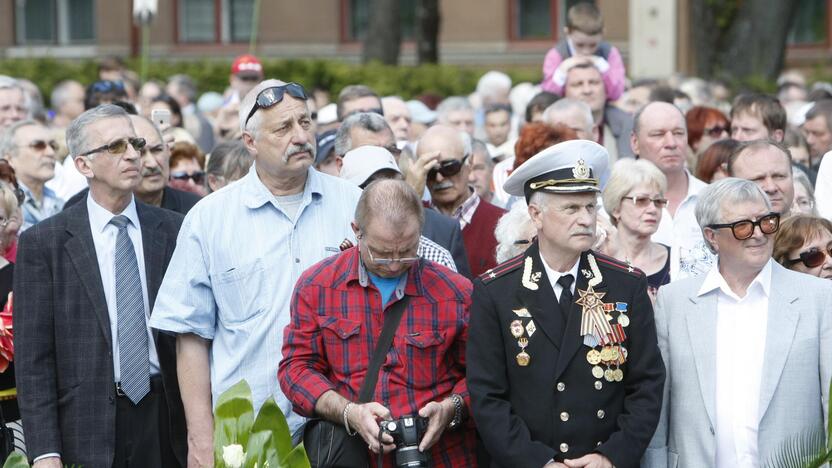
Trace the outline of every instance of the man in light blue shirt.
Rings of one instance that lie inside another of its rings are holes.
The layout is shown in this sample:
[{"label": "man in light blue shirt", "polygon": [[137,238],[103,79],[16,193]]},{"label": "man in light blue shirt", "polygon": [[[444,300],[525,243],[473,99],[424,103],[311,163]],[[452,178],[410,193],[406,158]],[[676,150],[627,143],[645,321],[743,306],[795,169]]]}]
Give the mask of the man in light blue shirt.
[{"label": "man in light blue shirt", "polygon": [[174,254],[155,303],[151,327],[177,334],[179,381],[188,424],[189,463],[210,464],[213,458],[212,400],[243,378],[250,384],[256,409],[272,395],[286,416],[293,432],[304,420],[291,412],[291,405],[278,386],[277,377],[284,327],[289,321],[289,304],[294,284],[303,271],[329,255],[336,254],[343,239],[355,242],[350,224],[361,190],[348,182],[317,172],[311,167],[316,151],[304,89],[296,84],[267,79],[245,96],[239,110],[244,143],[255,158],[255,164],[244,178],[204,198],[189,212],[182,226]]},{"label": "man in light blue shirt", "polygon": [[25,196],[22,206],[23,220],[21,231],[61,211],[65,201],[44,185],[55,176],[55,155],[58,145],[51,131],[43,125],[33,120],[25,120],[12,124],[0,137],[0,154],[14,168],[18,182]]}]

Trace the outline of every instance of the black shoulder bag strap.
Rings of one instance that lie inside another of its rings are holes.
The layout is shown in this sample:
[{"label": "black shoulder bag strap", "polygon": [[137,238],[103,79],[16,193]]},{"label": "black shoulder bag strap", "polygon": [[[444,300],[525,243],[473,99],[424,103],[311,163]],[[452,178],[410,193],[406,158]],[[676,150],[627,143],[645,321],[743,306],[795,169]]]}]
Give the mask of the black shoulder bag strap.
[{"label": "black shoulder bag strap", "polygon": [[359,403],[366,403],[371,401],[378,379],[380,368],[384,361],[404,312],[411,297],[406,295],[394,304],[388,313],[384,316],[384,324],[378,342],[371,358],[367,373],[359,392]]}]

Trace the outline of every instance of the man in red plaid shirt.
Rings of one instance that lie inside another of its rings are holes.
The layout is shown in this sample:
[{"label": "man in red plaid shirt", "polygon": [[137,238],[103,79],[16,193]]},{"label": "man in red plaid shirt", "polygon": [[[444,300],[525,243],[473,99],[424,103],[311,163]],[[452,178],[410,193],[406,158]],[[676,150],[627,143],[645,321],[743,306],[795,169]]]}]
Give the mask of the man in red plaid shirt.
[{"label": "man in red plaid shirt", "polygon": [[[310,267],[298,280],[291,303],[291,321],[284,331],[283,357],[277,372],[281,387],[299,414],[348,425],[347,432],[357,431],[373,453],[385,452],[385,465],[392,465],[393,438],[386,433],[379,442],[379,421],[417,415],[429,418],[429,425],[419,445],[420,451],[428,451],[434,467],[475,467],[475,432],[465,424],[469,399],[465,378],[465,350],[468,332],[468,316],[472,286],[466,278],[444,267],[416,256],[424,216],[419,197],[405,182],[394,180],[379,180],[366,187],[359,201],[353,226],[359,245]],[[357,401],[360,387],[367,374],[370,358],[376,346],[386,312],[407,294],[410,299],[382,365],[371,402],[362,404]]]}]

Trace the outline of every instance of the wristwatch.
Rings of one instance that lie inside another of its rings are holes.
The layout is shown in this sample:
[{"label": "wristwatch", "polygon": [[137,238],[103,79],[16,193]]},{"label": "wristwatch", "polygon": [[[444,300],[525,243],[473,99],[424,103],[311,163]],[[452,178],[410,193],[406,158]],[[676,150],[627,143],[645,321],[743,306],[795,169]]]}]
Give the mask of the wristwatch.
[{"label": "wristwatch", "polygon": [[462,421],[463,411],[463,405],[464,403],[462,397],[458,394],[453,394],[448,398],[453,402],[454,406],[454,416],[451,422],[449,423],[448,428],[452,430],[460,426]]}]

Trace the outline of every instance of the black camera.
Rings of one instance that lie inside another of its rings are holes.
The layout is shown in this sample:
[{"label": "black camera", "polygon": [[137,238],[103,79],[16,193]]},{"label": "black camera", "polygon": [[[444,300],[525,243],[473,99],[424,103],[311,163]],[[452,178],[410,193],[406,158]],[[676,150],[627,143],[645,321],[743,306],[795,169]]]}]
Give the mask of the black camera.
[{"label": "black camera", "polygon": [[395,457],[397,467],[430,467],[429,454],[420,452],[418,446],[428,427],[428,419],[420,416],[408,416],[395,420],[387,420],[380,423],[381,432],[389,434],[393,437],[396,446]]}]

